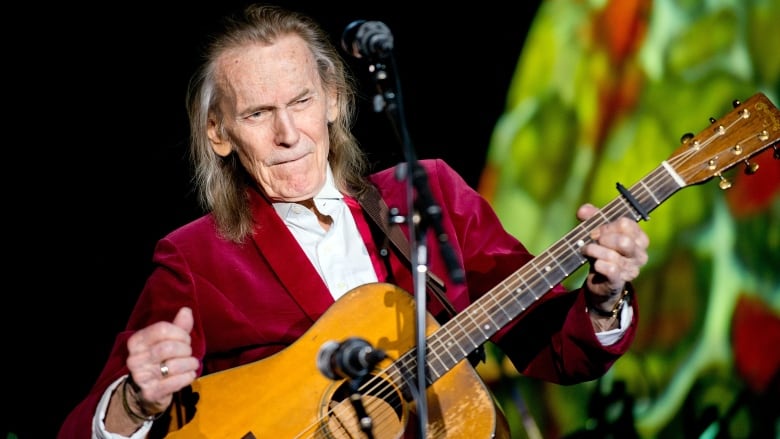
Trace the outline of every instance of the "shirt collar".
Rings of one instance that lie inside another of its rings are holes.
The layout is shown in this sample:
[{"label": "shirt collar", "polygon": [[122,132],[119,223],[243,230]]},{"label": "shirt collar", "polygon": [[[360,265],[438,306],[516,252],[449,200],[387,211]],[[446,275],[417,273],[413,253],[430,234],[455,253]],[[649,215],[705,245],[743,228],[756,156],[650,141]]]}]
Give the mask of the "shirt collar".
[{"label": "shirt collar", "polygon": [[[315,205],[324,213],[328,213],[323,211],[323,203],[327,200],[339,200],[344,198],[342,193],[337,189],[330,164],[328,164],[325,183],[319,192],[313,198]],[[289,202],[274,202],[273,206],[281,218],[286,218],[294,208],[300,207],[299,203]]]}]

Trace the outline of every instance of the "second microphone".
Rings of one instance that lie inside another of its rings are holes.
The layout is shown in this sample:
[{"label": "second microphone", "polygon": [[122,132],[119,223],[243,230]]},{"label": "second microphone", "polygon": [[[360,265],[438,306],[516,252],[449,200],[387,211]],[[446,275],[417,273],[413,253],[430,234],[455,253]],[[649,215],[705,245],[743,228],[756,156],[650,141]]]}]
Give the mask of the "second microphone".
[{"label": "second microphone", "polygon": [[333,341],[329,341],[322,345],[317,356],[317,366],[320,372],[327,377],[335,380],[343,378],[352,379],[360,378],[371,372],[378,363],[387,357],[384,351],[375,348],[365,340],[357,337],[351,337],[340,343]]}]

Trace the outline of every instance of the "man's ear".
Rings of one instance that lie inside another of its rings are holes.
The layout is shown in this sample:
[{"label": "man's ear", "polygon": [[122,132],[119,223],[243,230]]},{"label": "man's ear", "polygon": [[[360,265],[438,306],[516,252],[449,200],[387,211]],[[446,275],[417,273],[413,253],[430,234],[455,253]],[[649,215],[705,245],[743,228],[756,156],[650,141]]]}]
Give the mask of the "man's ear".
[{"label": "man's ear", "polygon": [[334,91],[328,93],[327,119],[328,123],[330,124],[334,123],[338,115],[339,110],[338,99],[338,93]]},{"label": "man's ear", "polygon": [[207,135],[211,144],[212,150],[218,155],[222,157],[228,156],[232,150],[232,146],[228,139],[223,136],[221,131],[218,127],[216,120],[209,117],[208,122]]}]

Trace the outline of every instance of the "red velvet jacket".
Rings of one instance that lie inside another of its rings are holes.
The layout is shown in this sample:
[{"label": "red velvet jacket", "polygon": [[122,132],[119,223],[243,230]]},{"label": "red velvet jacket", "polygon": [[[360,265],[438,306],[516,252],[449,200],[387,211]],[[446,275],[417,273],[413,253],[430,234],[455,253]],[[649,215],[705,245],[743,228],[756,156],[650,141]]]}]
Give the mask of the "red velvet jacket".
[{"label": "red velvet jacket", "polygon": [[[60,438],[89,437],[97,403],[110,383],[125,373],[126,341],[133,331],[160,320],[172,320],[179,308],[186,305],[193,309],[195,322],[192,337],[194,355],[202,359],[202,374],[218,371],[261,359],[285,348],[308,330],[334,301],[326,286],[272,206],[260,193],[252,192],[251,200],[256,227],[254,236],[243,245],[226,241],[217,235],[212,216],[206,215],[174,231],[157,243],[153,258],[155,266],[131,314],[125,331],[119,334],[105,366],[89,394],[67,417],[60,431]],[[577,383],[598,378],[627,350],[635,334],[636,321],[619,342],[604,348],[594,335],[581,291],[568,292],[558,286],[534,306],[542,312],[527,312],[492,338],[513,361],[518,370],[527,376],[563,384]],[[466,274],[466,284],[446,283],[448,297],[459,312],[479,296],[504,280],[532,257],[518,240],[505,231],[488,203],[445,163],[439,160],[423,160],[432,194],[442,209],[442,226],[454,251]],[[393,170],[389,169],[370,176],[388,205],[405,209],[407,198],[405,183],[397,180]],[[394,283],[410,293],[414,289],[408,264],[391,252],[390,263]],[[436,239],[431,232],[426,240],[429,248],[428,270],[443,279],[449,279]],[[364,231],[372,220],[353,206],[353,213]],[[434,299],[428,301],[429,309],[435,316],[442,308]],[[364,236],[370,251],[377,249],[370,236]],[[634,320],[639,315],[634,300]]]}]

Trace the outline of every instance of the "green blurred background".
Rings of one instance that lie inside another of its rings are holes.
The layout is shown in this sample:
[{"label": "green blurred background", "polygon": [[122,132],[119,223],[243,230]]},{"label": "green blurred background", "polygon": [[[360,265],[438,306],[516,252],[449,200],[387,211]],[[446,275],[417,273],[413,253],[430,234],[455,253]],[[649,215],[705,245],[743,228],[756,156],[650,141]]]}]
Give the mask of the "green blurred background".
[{"label": "green blurred background", "polygon": [[[596,1],[550,0],[541,2],[516,67],[503,114],[496,125],[478,188],[489,198],[508,228],[535,252],[540,252],[576,225],[573,211],[585,200],[600,206],[617,197],[616,182],[628,187],[665,161],[679,146],[682,134],[702,132],[715,119],[732,112],[732,103],[762,91],[776,105],[780,94],[780,2],[769,0],[614,0]],[[650,214],[649,220],[641,224],[651,238],[650,261],[636,282],[641,315],[637,338],[632,348],[602,380],[565,388],[522,378],[495,350],[492,361],[481,370],[505,404],[516,437],[771,438],[780,436],[780,210],[780,165],[771,148],[750,161],[760,166],[754,175],[745,175],[741,164],[725,174],[734,184],[724,192],[716,179],[683,189]],[[574,285],[582,281],[582,270],[566,280]]]}]

